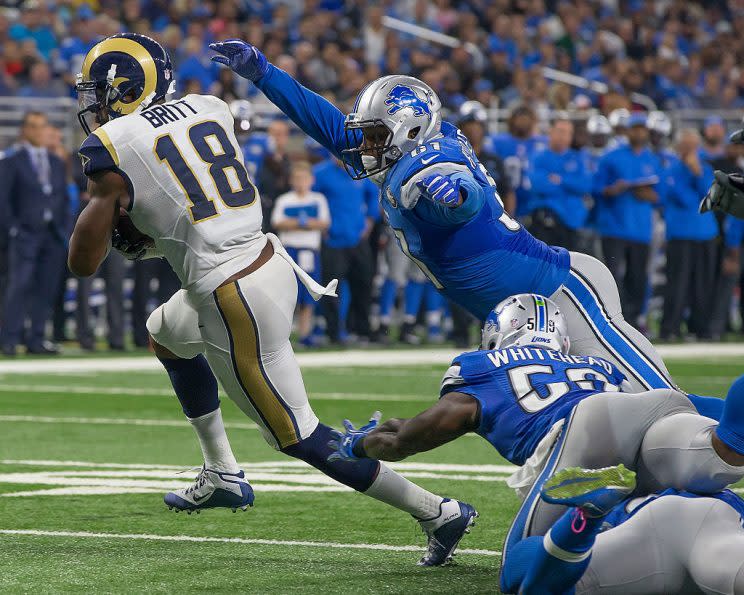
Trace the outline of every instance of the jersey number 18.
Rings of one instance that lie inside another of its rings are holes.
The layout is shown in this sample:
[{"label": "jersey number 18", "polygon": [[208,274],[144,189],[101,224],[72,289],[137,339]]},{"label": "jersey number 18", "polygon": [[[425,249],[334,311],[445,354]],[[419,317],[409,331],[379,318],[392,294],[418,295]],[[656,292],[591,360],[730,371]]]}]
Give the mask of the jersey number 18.
[{"label": "jersey number 18", "polygon": [[[241,208],[255,203],[257,192],[255,187],[251,182],[244,166],[237,158],[235,149],[223,127],[214,121],[205,121],[191,126],[188,131],[189,140],[200,159],[209,166],[209,174],[213,181],[221,201],[227,208]],[[194,171],[190,167],[170,134],[156,138],[154,151],[160,161],[167,165],[190,203],[189,210],[193,223],[198,223],[219,215],[213,199],[208,196]]]}]

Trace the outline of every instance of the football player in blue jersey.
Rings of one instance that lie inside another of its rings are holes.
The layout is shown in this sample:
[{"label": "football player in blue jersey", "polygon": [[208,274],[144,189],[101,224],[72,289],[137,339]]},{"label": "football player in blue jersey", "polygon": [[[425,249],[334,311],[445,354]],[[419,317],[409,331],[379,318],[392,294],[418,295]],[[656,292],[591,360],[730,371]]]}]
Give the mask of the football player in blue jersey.
[{"label": "football player in blue jersey", "polygon": [[342,160],[353,179],[370,178],[380,186],[380,202],[401,249],[421,268],[439,291],[483,321],[494,304],[511,295],[528,292],[548,296],[559,304],[567,318],[576,353],[607,358],[625,374],[635,391],[674,386],[660,357],[646,338],[623,319],[617,287],[607,267],[592,257],[548,246],[533,237],[505,211],[490,175],[478,160],[465,136],[452,124],[442,121],[440,101],[435,92],[421,80],[405,76],[386,76],[369,83],[359,95],[351,114],[346,115],[272,64],[257,48],[237,39],[210,45],[219,55],[212,58],[250,80],[297,125]]},{"label": "football player in blue jersey", "polygon": [[744,398],[727,399],[719,422],[701,415],[683,393],[669,389],[658,389],[635,394],[622,393],[630,387],[622,373],[611,362],[591,356],[569,355],[569,340],[566,322],[557,305],[547,298],[531,294],[510,297],[495,308],[484,325],[482,349],[457,356],[444,377],[438,402],[412,419],[392,419],[377,427],[375,421],[358,431],[346,420],[346,433],[336,433],[334,460],[370,457],[395,461],[442,445],[472,431],[486,439],[507,460],[522,467],[507,482],[531,500],[528,517],[518,520],[519,531],[511,533],[506,547],[529,535],[543,535],[562,513],[565,508],[537,498],[536,483],[563,467],[602,468],[623,463],[638,473],[638,493],[646,494],[669,488],[693,490],[700,493],[713,493],[744,477],[744,458],[736,453],[744,451],[744,440],[737,442],[740,433],[744,436]]}]

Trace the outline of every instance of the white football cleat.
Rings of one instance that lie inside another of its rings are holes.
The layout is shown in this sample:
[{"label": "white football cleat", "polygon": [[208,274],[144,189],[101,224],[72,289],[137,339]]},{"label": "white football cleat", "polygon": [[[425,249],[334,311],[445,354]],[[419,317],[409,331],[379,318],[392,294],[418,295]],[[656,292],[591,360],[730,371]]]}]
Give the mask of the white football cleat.
[{"label": "white football cleat", "polygon": [[198,512],[203,509],[223,507],[232,509],[235,513],[237,509],[246,510],[248,506],[253,506],[254,493],[242,470],[236,474],[215,471],[202,466],[202,469],[191,486],[170,492],[165,495],[164,501],[170,510],[174,509],[178,512],[184,510],[190,514],[194,511]]}]

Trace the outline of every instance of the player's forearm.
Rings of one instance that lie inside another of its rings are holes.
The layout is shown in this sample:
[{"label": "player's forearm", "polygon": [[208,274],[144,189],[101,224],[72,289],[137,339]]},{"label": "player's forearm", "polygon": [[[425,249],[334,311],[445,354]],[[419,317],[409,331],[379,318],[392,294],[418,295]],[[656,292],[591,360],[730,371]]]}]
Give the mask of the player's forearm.
[{"label": "player's forearm", "polygon": [[321,96],[306,88],[281,69],[269,64],[268,72],[254,84],[286,115],[306,133],[340,158],[340,151],[345,148],[344,115],[339,109]]},{"label": "player's forearm", "polygon": [[100,235],[85,237],[85,233],[80,231],[76,228],[71,235],[68,258],[68,266],[71,272],[79,277],[87,277],[93,275],[97,270],[108,254],[110,246],[110,231],[107,237]]},{"label": "player's forearm", "polygon": [[400,440],[399,432],[390,432],[377,430],[366,436],[355,449],[355,454],[379,460],[390,461],[400,461],[418,452],[407,444]]}]

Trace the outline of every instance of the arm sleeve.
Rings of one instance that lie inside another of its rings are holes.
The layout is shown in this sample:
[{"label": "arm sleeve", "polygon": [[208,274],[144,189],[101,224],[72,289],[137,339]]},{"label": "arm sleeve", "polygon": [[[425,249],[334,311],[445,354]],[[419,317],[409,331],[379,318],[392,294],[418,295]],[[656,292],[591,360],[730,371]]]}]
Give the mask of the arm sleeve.
[{"label": "arm sleeve", "polygon": [[98,134],[94,133],[86,138],[79,150],[79,154],[84,172],[87,177],[99,172],[110,171],[119,172],[118,163],[118,157],[115,150],[108,139],[104,132],[102,134],[104,141]]},{"label": "arm sleeve", "polygon": [[306,133],[338,157],[342,159],[341,150],[348,148],[344,128],[345,116],[341,111],[324,98],[306,88],[281,69],[269,64],[269,68],[266,74],[258,80],[255,84],[266,96],[274,104]]}]

